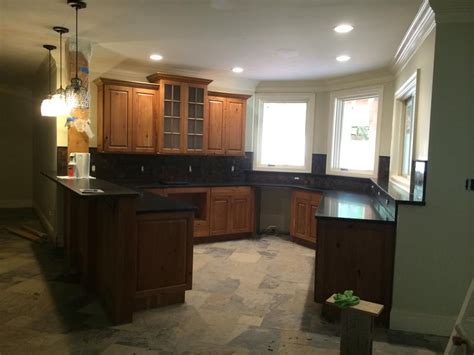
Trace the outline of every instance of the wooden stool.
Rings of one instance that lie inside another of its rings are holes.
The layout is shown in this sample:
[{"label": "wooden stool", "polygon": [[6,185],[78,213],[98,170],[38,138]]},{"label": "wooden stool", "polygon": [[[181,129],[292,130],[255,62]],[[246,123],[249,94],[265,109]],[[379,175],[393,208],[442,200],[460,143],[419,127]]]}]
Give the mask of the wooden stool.
[{"label": "wooden stool", "polygon": [[359,304],[346,308],[342,308],[335,304],[334,298],[334,294],[326,300],[326,304],[338,306],[341,310],[341,319],[340,354],[345,355],[367,355],[372,354],[372,347],[374,323],[374,318],[379,316],[385,306],[362,300],[361,299]]}]

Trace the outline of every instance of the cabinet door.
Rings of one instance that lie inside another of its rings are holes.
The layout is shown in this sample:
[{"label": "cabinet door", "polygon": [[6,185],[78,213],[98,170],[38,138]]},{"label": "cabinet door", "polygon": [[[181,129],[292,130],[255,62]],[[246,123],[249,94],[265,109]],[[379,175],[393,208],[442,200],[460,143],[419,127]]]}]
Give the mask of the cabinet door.
[{"label": "cabinet door", "polygon": [[245,133],[246,101],[239,99],[233,99],[230,98],[226,99],[225,124],[225,133],[226,155],[243,155],[245,149],[244,145]]},{"label": "cabinet door", "polygon": [[231,228],[231,233],[244,233],[252,231],[253,200],[252,195],[252,191],[249,189],[248,193],[237,194],[232,197],[231,216],[231,222],[230,220]]},{"label": "cabinet door", "polygon": [[210,221],[210,235],[222,235],[229,234],[230,228],[231,204],[231,198],[229,195],[215,194],[211,194]]},{"label": "cabinet door", "polygon": [[145,153],[152,153],[156,152],[156,132],[157,110],[157,93],[155,90],[138,88],[133,88],[133,127],[132,148],[134,152]]},{"label": "cabinet door", "polygon": [[311,196],[310,205],[309,212],[310,210],[310,215],[308,216],[309,230],[309,238],[314,242],[316,242],[317,232],[317,222],[315,216],[316,213],[319,207],[320,200],[321,196],[321,194],[317,193],[312,193]]},{"label": "cabinet door", "polygon": [[160,148],[160,152],[167,153],[180,153],[184,151],[183,139],[184,131],[183,116],[184,118],[184,93],[182,84],[163,80],[160,87],[160,136],[159,140]]},{"label": "cabinet door", "polygon": [[203,85],[187,85],[187,115],[186,137],[187,135],[186,144],[186,151],[189,153],[202,153],[206,151],[206,142],[204,138],[206,134],[207,126],[206,122],[207,112],[207,86]]},{"label": "cabinet door", "polygon": [[292,195],[291,223],[291,236],[301,238],[308,239],[310,227],[308,221],[308,217],[310,213],[310,201],[309,194],[305,192],[295,191]]},{"label": "cabinet door", "polygon": [[111,85],[106,85],[104,89],[104,114],[103,112],[104,126],[103,137],[104,143],[104,150],[110,152],[130,152],[132,149],[132,89],[128,87]]},{"label": "cabinet door", "polygon": [[207,151],[211,154],[216,154],[221,155],[225,154],[225,139],[224,130],[225,108],[226,99],[221,97],[214,96],[208,98],[209,117],[208,121],[207,146]]}]

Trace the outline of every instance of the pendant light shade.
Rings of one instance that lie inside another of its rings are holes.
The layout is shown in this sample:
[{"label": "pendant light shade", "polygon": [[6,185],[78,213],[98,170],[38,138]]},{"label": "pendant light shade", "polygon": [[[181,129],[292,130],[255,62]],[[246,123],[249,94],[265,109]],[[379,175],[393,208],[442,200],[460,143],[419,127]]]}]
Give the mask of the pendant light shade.
[{"label": "pendant light shade", "polygon": [[78,76],[78,11],[81,9],[86,8],[87,4],[85,2],[81,1],[68,0],[68,4],[75,9],[76,15],[76,39],[75,43],[76,49],[75,68],[76,70],[75,77],[71,79],[71,83],[67,86],[66,91],[66,100],[67,104],[71,109],[76,108],[89,108],[89,100],[87,88],[82,85],[82,80]]},{"label": "pendant light shade", "polygon": [[67,104],[66,99],[66,92],[62,85],[62,57],[63,53],[62,48],[62,35],[69,32],[68,28],[58,26],[54,26],[53,30],[60,34],[60,87],[56,91],[54,95],[52,96],[51,101],[57,116],[68,115],[71,109]]},{"label": "pendant light shade", "polygon": [[52,102],[51,87],[51,51],[57,48],[53,45],[46,45],[48,44],[42,46],[42,47],[48,50],[48,74],[49,92],[48,96],[42,101],[41,106],[41,115],[44,117],[54,117],[56,116]]}]

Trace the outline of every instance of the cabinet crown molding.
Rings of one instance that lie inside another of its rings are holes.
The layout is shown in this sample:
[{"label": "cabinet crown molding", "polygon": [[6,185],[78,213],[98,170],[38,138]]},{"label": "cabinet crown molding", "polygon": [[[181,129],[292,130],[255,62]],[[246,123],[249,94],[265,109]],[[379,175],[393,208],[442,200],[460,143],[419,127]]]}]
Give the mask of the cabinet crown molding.
[{"label": "cabinet crown molding", "polygon": [[183,82],[193,84],[208,85],[214,80],[192,77],[184,76],[164,73],[158,72],[157,72],[147,76],[147,80],[152,83],[157,83],[161,80],[166,80],[170,81]]},{"label": "cabinet crown molding", "polygon": [[208,91],[208,96],[214,96],[230,98],[248,100],[251,96],[252,98],[252,95],[242,94],[231,93],[212,91]]},{"label": "cabinet crown molding", "polygon": [[103,78],[101,77],[94,80],[94,83],[99,86],[102,85],[117,85],[124,86],[137,87],[149,89],[155,89],[155,90],[159,89],[159,84],[146,82],[133,81],[123,80],[108,78]]}]

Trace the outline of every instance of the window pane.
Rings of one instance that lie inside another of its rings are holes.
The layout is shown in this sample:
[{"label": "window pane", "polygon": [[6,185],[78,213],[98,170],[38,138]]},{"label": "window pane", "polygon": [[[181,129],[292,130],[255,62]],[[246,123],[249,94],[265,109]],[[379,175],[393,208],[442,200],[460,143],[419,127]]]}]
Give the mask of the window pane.
[{"label": "window pane", "polygon": [[378,97],[370,97],[361,99],[343,100],[342,103],[340,122],[339,168],[346,170],[373,171],[376,145],[377,118],[378,104]]},{"label": "window pane", "polygon": [[261,152],[261,159],[260,163],[266,165],[281,165],[303,167],[305,163],[305,132],[307,103],[263,103],[263,110],[262,131]]},{"label": "window pane", "polygon": [[413,123],[413,112],[414,114],[413,105],[414,101],[412,96],[405,101],[405,110],[403,138],[402,166],[402,175],[406,176],[410,175],[411,168],[412,150],[412,145]]}]

